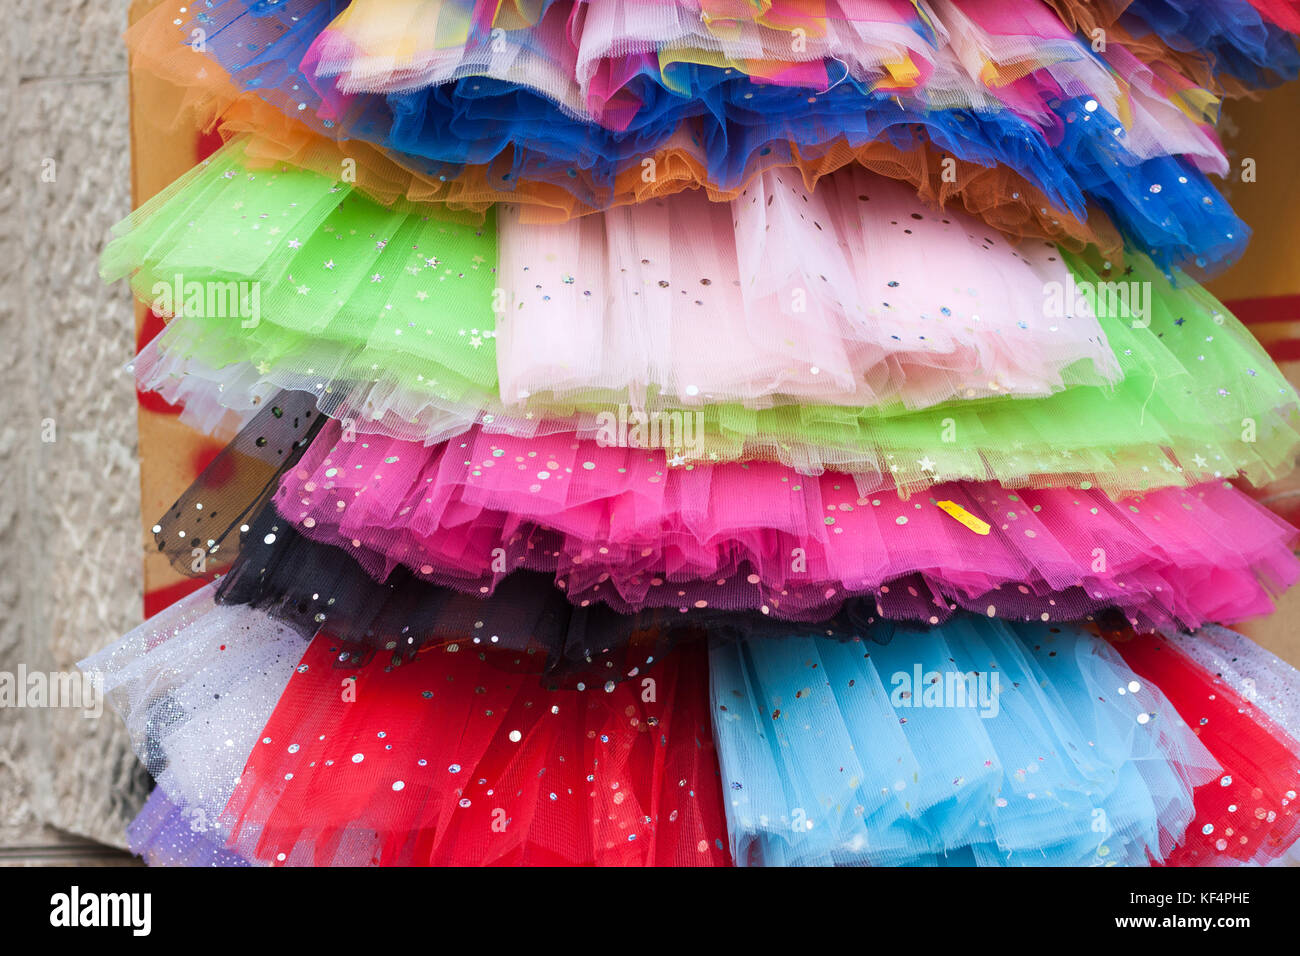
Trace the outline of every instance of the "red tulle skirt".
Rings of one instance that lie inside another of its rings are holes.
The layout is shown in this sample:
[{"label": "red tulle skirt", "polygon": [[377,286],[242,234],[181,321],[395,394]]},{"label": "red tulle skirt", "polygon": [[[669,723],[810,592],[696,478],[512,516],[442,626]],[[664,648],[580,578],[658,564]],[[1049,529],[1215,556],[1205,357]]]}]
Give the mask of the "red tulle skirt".
[{"label": "red tulle skirt", "polygon": [[305,654],[259,738],[225,812],[232,846],[251,859],[282,865],[728,865],[729,857],[718,767],[708,718],[707,665],[702,644],[672,654],[640,679],[580,692],[542,690],[535,675],[504,670],[487,652],[467,645],[430,649],[397,668],[382,654],[365,661],[326,636],[318,636]]}]

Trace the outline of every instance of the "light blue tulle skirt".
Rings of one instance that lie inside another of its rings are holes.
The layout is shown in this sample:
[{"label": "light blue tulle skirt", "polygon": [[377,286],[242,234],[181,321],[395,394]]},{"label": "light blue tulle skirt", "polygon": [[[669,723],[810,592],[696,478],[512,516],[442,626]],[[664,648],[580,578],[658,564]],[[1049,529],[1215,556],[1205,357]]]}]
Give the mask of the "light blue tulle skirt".
[{"label": "light blue tulle skirt", "polygon": [[763,639],[714,643],[710,652],[713,723],[721,764],[732,853],[737,865],[1143,865],[1169,851],[1193,818],[1193,789],[1215,777],[1219,766],[1158,690],[1139,680],[1106,642],[1072,626],[1017,624],[965,616],[923,634],[898,633],[887,646],[813,638]]}]

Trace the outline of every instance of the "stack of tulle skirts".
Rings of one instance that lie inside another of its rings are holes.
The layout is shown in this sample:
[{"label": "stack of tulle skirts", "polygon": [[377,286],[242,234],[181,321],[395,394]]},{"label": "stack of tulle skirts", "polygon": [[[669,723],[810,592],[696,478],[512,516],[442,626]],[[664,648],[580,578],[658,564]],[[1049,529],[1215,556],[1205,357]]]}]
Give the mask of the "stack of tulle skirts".
[{"label": "stack of tulle skirts", "polygon": [[1297,76],[1297,0],[186,0],[166,0],[127,33],[133,64],[168,91],[172,119],[219,131],[224,145],[115,228],[100,265],[168,321],[133,363],[139,387],[184,408],[184,420],[230,443],[152,529],[172,565],[209,582],[81,665],[103,682],[157,788],[129,831],[133,849],[154,865],[1257,865],[1288,861],[1300,837],[1300,673],[1228,627],[1261,614],[1300,574],[1295,531],[1248,494],[1290,472],[1300,450],[1298,395],[1245,328],[1197,283],[1238,258],[1250,235],[1211,180],[1230,171],[1214,126],[1222,102]]}]

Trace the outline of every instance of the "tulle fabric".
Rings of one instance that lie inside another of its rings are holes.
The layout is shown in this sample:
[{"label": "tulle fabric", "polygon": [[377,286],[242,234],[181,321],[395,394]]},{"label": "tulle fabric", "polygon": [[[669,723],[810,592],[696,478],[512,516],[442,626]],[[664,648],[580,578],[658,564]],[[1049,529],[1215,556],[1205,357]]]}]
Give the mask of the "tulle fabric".
[{"label": "tulle fabric", "polygon": [[[437,431],[443,409],[456,410],[457,430],[462,430],[465,410],[492,407],[496,390],[495,349],[481,347],[493,334],[493,291],[498,285],[495,223],[443,209],[427,216],[413,207],[387,207],[371,203],[335,181],[290,167],[258,174],[242,168],[237,144],[191,171],[124,221],[102,255],[101,270],[107,278],[129,276],[134,293],[160,313],[194,320],[162,335],[184,355],[196,353],[214,371],[249,362],[234,373],[270,376],[322,396],[321,409],[335,411],[349,381],[378,395],[401,380],[414,383]],[[231,401],[255,404],[265,392],[246,384],[244,389],[230,388]],[[155,376],[160,385],[172,376],[166,368]],[[147,380],[152,374],[147,360],[138,367]]]},{"label": "tulle fabric", "polygon": [[[1009,108],[1041,123],[1051,121],[1041,101],[1045,94],[1090,97],[1109,114],[1127,116],[1132,145],[1142,158],[1172,154],[1196,155],[1221,167],[1223,152],[1204,127],[1168,103],[1168,89],[1146,85],[1152,71],[1143,67],[1130,76],[1134,57],[1118,57],[1110,44],[1100,57],[1070,34],[1045,6],[1021,5],[1013,16],[993,5],[937,3],[924,15],[905,3],[861,3],[828,17],[812,37],[758,23],[732,24],[720,32],[688,5],[641,0],[550,5],[538,23],[520,31],[469,29],[457,4],[428,0],[401,4],[353,3],[316,37],[300,64],[334,109],[342,109],[330,94],[401,93],[481,75],[537,88],[564,109],[623,132],[643,113],[663,111],[656,100],[661,89],[683,97],[708,97],[709,79],[699,91],[689,85],[701,69],[741,73],[777,87],[802,87],[822,94],[849,76],[867,88],[897,93],[922,90],[928,109]],[[1163,108],[1161,124],[1146,125],[1146,112]]]},{"label": "tulle fabric", "polygon": [[[476,421],[493,431],[529,435],[568,430],[596,436],[619,410],[608,405],[504,406],[499,399],[496,302],[504,299],[495,230],[448,213],[422,215],[373,204],[324,178],[299,170],[250,174],[232,149],[199,168],[123,223],[103,255],[102,270],[107,277],[130,275],[133,288],[160,312],[183,313],[139,366],[144,383],[167,394],[181,374],[217,370],[224,402],[253,404],[275,387],[311,391],[326,414],[353,420],[359,430],[433,442],[461,433]],[[1124,376],[1117,388],[1072,387],[1042,399],[966,401],[911,412],[899,402],[863,408],[817,405],[748,409],[735,405],[703,405],[693,460],[776,459],[813,473],[824,468],[875,474],[879,482],[914,488],[952,478],[993,479],[1016,485],[1089,482],[1120,491],[1241,473],[1262,484],[1289,468],[1297,441],[1294,391],[1247,333],[1193,282],[1178,288],[1137,258],[1125,275],[1103,278],[1081,259],[1061,253],[1069,269],[1064,286],[1044,285],[1043,308],[1063,324],[1092,310]],[[1146,299],[1148,328],[1137,328],[1117,292]],[[800,288],[824,283],[797,275],[772,294],[795,301]],[[959,288],[949,310],[974,325]],[[879,301],[875,314],[889,314],[893,290],[887,282]],[[692,305],[701,287],[697,278],[680,291]],[[213,292],[225,292],[225,310],[211,306]],[[175,353],[181,364],[156,360],[158,352]],[[973,233],[980,245],[997,247],[997,240]],[[190,301],[191,283],[208,298]]]},{"label": "tulle fabric", "polygon": [[702,145],[683,130],[646,157],[652,163],[621,171],[603,196],[578,169],[561,184],[510,172],[509,166],[470,166],[453,175],[446,169],[430,169],[423,161],[356,140],[337,142],[252,94],[239,92],[219,65],[209,59],[196,64],[194,51],[177,36],[177,11],[164,4],[127,31],[133,69],[168,82],[142,84],[140,113],[148,118],[170,117],[205,129],[216,125],[227,138],[246,137],[245,153],[252,169],[263,169],[289,163],[335,179],[346,169],[357,190],[380,202],[440,202],[458,210],[481,213],[500,200],[520,205],[523,222],[562,222],[601,207],[625,206],[698,188],[716,202],[733,201],[751,180],[768,168],[798,168],[809,190],[825,175],[855,163],[878,174],[910,183],[930,205],[961,207],[1012,238],[1049,238],[1077,251],[1092,245],[1117,262],[1123,257],[1119,235],[1103,211],[1091,205],[1086,220],[1052,207],[1040,191],[1006,166],[982,166],[919,142],[907,149],[879,140],[852,146],[845,140],[827,143],[810,152],[771,142],[750,163],[741,183],[727,191],[710,183]]},{"label": "tulle fabric", "polygon": [[1286,17],[1285,7],[1295,5],[1286,0],[1228,0],[1222,3],[1194,0],[1045,0],[1070,28],[1089,37],[1105,37],[1118,28],[1138,37],[1158,37],[1163,47],[1183,65],[1201,59],[1217,81],[1237,96],[1253,87],[1269,86],[1295,77],[1298,63],[1295,42],[1285,31],[1295,32],[1300,20]]},{"label": "tulle fabric", "polygon": [[1161,36],[1175,49],[1201,51],[1208,55],[1218,70],[1236,75],[1252,87],[1265,87],[1295,78],[1300,60],[1295,38],[1260,15],[1258,5],[1246,0],[1227,0],[1221,3],[1198,0],[1134,0],[1127,8],[1126,17],[1142,23]]},{"label": "tulle fabric", "polygon": [[[932,615],[936,600],[920,597],[926,586],[920,577],[893,584],[902,601],[881,596],[889,611],[882,610],[876,599],[847,601],[836,615],[798,625],[758,611],[739,611],[723,607],[652,607],[622,615],[601,601],[571,603],[549,575],[521,570],[506,576],[489,596],[442,587],[399,568],[379,583],[343,549],[306,538],[269,508],[242,533],[239,554],[214,589],[214,601],[224,605],[250,605],[310,636],[320,632],[363,653],[378,652],[396,667],[428,646],[491,650],[491,663],[519,673],[536,673],[547,689],[611,688],[616,682],[638,678],[680,643],[768,634],[787,636],[794,633],[848,639],[888,617]],[[874,639],[889,640],[893,631],[881,626],[870,631]]]},{"label": "tulle fabric", "polygon": [[1258,11],[1263,19],[1280,27],[1293,34],[1300,33],[1300,5],[1293,0],[1251,0],[1251,5]]},{"label": "tulle fabric", "polygon": [[[227,810],[234,842],[256,857],[286,864],[362,861],[384,864],[485,865],[724,865],[728,863],[716,763],[704,705],[707,677],[701,649],[670,656],[643,688],[625,685],[609,693],[547,694],[500,673],[474,655],[434,651],[410,665],[390,670],[380,662],[337,667],[336,650],[317,638],[287,688],[250,758]],[[353,702],[337,700],[340,680],[356,688]],[[347,837],[359,830],[375,834],[360,847]]]},{"label": "tulle fabric", "polygon": [[247,530],[249,522],[261,514],[285,470],[295,465],[327,420],[315,410],[310,394],[284,392],[275,395],[205,467],[197,486],[187,490],[152,529],[156,537],[164,535],[171,543],[171,558],[178,570],[195,575],[216,574],[234,557],[239,541],[238,534]]},{"label": "tulle fabric", "polygon": [[393,92],[440,84],[467,74],[510,72],[523,50],[563,69],[580,88],[584,110],[616,123],[633,109],[634,91],[626,88],[639,72],[654,72],[662,85],[673,88],[677,64],[720,64],[772,82],[825,88],[830,83],[823,60],[834,57],[861,77],[906,89],[931,72],[939,38],[913,7],[893,2],[858,2],[850,15],[823,22],[821,29],[792,36],[792,29],[761,20],[723,22],[703,16],[697,4],[637,0],[595,4],[547,4],[547,13],[525,30],[508,32],[495,23],[465,23],[453,5],[430,0],[396,4],[363,2],[350,5],[316,39],[303,63],[318,77],[328,77],[340,92]]},{"label": "tulle fabric", "polygon": [[[619,170],[643,167],[643,160],[682,128],[705,147],[711,183],[732,190],[745,180],[752,158],[772,150],[772,143],[798,144],[800,151],[814,155],[843,140],[852,148],[881,138],[905,150],[926,141],[953,155],[987,166],[1003,163],[1019,171],[1045,193],[1052,205],[1082,216],[1087,193],[1141,246],[1162,260],[1204,267],[1231,260],[1241,251],[1248,231],[1191,161],[1166,155],[1145,157],[1130,150],[1124,128],[1094,97],[1074,95],[1055,84],[1044,90],[1050,134],[1007,110],[931,110],[928,104],[911,104],[884,90],[872,91],[851,76],[821,96],[773,84],[762,84],[715,67],[691,65],[687,97],[653,84],[655,103],[637,112],[644,121],[615,134],[566,115],[530,64],[526,86],[506,78],[469,76],[448,85],[390,94],[318,95],[298,69],[309,43],[323,27],[324,9],[302,0],[277,7],[270,16],[254,16],[233,0],[183,27],[184,35],[208,25],[204,49],[230,72],[236,83],[301,118],[313,117],[318,130],[338,137],[360,139],[428,160],[435,174],[454,176],[462,166],[499,162],[509,154],[506,182],[539,177],[577,189],[596,188],[592,204],[604,208]],[[1136,137],[1156,145],[1160,138],[1153,134]]]},{"label": "tulle fabric", "polygon": [[[828,10],[815,29],[757,21],[721,23],[701,17],[697,4],[628,0],[590,4],[557,4],[529,31],[475,30],[455,4],[422,0],[400,4],[364,2],[350,4],[313,42],[301,65],[341,94],[402,92],[447,83],[465,76],[483,75],[529,82],[539,57],[555,78],[541,84],[552,99],[612,129],[626,129],[645,105],[639,95],[643,75],[683,96],[694,67],[722,67],[774,84],[824,92],[848,75],[874,89],[902,92],[922,90],[931,109],[1004,106],[1044,121],[1044,108],[1029,92],[1036,85],[1096,98],[1112,114],[1162,110],[1160,143],[1145,130],[1139,138],[1144,155],[1183,153],[1217,159],[1221,150],[1189,116],[1172,107],[1165,90],[1144,84],[1151,70],[1132,71],[1133,57],[1118,59],[1112,44],[1098,57],[1076,39],[1044,5],[1021,4],[1013,15],[989,4],[935,3],[925,15],[905,2],[859,2]],[[1127,78],[1125,92],[1107,68]]]},{"label": "tulle fabric", "polygon": [[[653,680],[585,694],[542,691],[531,678],[497,669],[479,654],[448,649],[427,652],[399,667],[343,651],[324,634],[307,644],[291,630],[251,608],[212,607],[210,587],[190,597],[181,611],[169,610],[82,666],[109,671],[110,697],[165,795],[191,819],[200,813],[224,839],[224,847],[251,862],[278,865],[491,865],[724,865],[728,862],[717,769],[708,723],[703,646],[674,655],[657,667]],[[298,654],[276,653],[274,668],[266,664],[271,647],[286,653],[285,632]],[[204,674],[202,693],[185,692],[196,680],[185,672]],[[251,684],[268,694],[242,693]]]},{"label": "tulle fabric", "polygon": [[[1191,634],[1169,630],[1163,632],[1166,638],[1219,682],[1226,682],[1241,699],[1246,708],[1254,708],[1256,723],[1262,723],[1261,716],[1266,717],[1276,729],[1271,732],[1276,739],[1300,740],[1300,674],[1290,665],[1239,633],[1211,623]],[[1269,840],[1268,852],[1258,853],[1251,860],[1273,866],[1300,866],[1300,837],[1289,849],[1279,852],[1288,838],[1284,819],[1276,837]],[[1295,801],[1286,794],[1293,788],[1287,786],[1278,802],[1284,810]],[[1218,839],[1228,840],[1232,835],[1224,833],[1214,839],[1215,851],[1219,852]],[[1295,746],[1288,746],[1292,754],[1296,753]]]},{"label": "tulle fabric", "polygon": [[[311,641],[253,609],[215,606],[210,584],[80,665],[98,674],[159,788],[131,829],[132,846],[155,865],[437,862],[726,863],[720,802],[725,791],[729,844],[739,864],[1104,865],[1144,863],[1238,865],[1276,860],[1295,843],[1296,744],[1274,719],[1296,695],[1296,673],[1242,638],[1217,630],[1207,637],[1236,667],[1263,680],[1265,707],[1243,698],[1182,650],[1197,638],[1113,637],[1116,649],[1070,626],[1012,625],[961,617],[932,632],[863,645],[867,630],[835,639],[792,636],[713,642],[708,653],[721,783],[704,720],[703,645],[673,653],[644,679],[602,692],[543,693],[480,653],[453,646],[416,655],[399,667],[340,645],[323,632]],[[586,815],[554,807],[567,800],[600,806],[592,828],[575,822]],[[662,761],[646,789],[646,740]]]},{"label": "tulle fabric", "polygon": [[[1196,815],[1182,844],[1162,862],[1169,866],[1224,866],[1268,863],[1290,852],[1300,837],[1300,816],[1297,812],[1296,792],[1300,785],[1300,744],[1294,734],[1293,703],[1300,690],[1300,673],[1244,638],[1219,631],[1176,638],[1159,635],[1117,635],[1115,645],[1129,665],[1143,678],[1158,683],[1187,723],[1224,768],[1222,775],[1196,790]],[[1228,675],[1212,665],[1226,642],[1232,649]],[[1262,684],[1267,703],[1257,703]],[[1270,711],[1283,710],[1275,720]]]},{"label": "tulle fabric", "polygon": [[194,832],[212,834],[220,832],[220,815],[241,774],[246,758],[309,642],[293,628],[248,607],[214,605],[212,585],[207,585],[146,621],[112,645],[78,663],[81,670],[101,679],[106,701],[123,717],[135,753],[167,799],[183,809],[183,816]]},{"label": "tulle fabric", "polygon": [[[765,64],[748,62],[775,40],[779,60],[799,62],[828,58],[835,44],[849,37],[872,48],[932,52],[935,42],[946,37],[941,16],[921,16],[906,4],[866,2],[754,3],[643,0],[639,3],[585,5],[584,16],[569,18],[570,42],[582,41],[588,62],[598,53],[623,55],[666,47],[693,46],[729,55],[739,68],[758,68]],[[1211,5],[1204,2],[1138,4],[1124,17],[1131,0],[1047,0],[1067,30],[1091,41],[1098,28],[1112,41],[1143,50],[1145,61],[1171,61],[1201,85],[1228,84],[1235,92],[1246,89],[1243,79],[1266,82],[1277,80],[1277,52],[1286,66],[1286,51],[1271,24],[1291,33],[1300,32],[1300,18],[1294,0],[1254,0]],[[317,42],[322,75],[350,74],[341,88],[384,89],[379,80],[412,81],[440,55],[492,37],[492,31],[522,30],[536,26],[551,3],[532,4],[526,12],[518,5],[412,2],[355,3],[340,13]],[[1016,10],[1044,46],[1061,39],[1059,31],[1030,4]],[[915,63],[902,63],[889,72],[890,81],[905,85],[922,72]],[[997,35],[999,9],[963,3],[983,17],[980,22]],[[899,35],[896,28],[906,22],[914,35]],[[419,42],[394,43],[394,37],[419,37]],[[790,73],[783,71],[768,79],[789,81]],[[790,40],[796,29],[802,31],[797,44]],[[579,77],[595,72],[590,68],[577,70]],[[794,70],[793,79],[806,79],[806,74]],[[952,5],[938,7],[945,14]]]},{"label": "tulle fabric", "polygon": [[[158,207],[125,226],[105,255],[105,274],[115,276],[139,264],[131,279],[137,294],[149,294],[183,320],[163,333],[136,363],[141,385],[181,400],[184,377],[206,379],[230,403],[261,401],[271,384],[315,386],[310,376],[376,381],[384,375],[440,388],[435,399],[445,407],[485,403],[493,383],[508,404],[617,405],[735,402],[753,408],[802,401],[855,406],[895,404],[917,409],[952,398],[1047,395],[1076,384],[1104,385],[1119,377],[1119,365],[1088,304],[1069,315],[1053,316],[1043,306],[1045,288],[1063,288],[1070,274],[1054,246],[1026,246],[1018,249],[989,238],[976,220],[931,213],[905,187],[859,170],[841,170],[813,194],[778,172],[767,172],[730,205],[709,203],[703,196],[680,196],[557,226],[526,226],[508,206],[495,226],[413,213],[399,219],[383,207],[347,199],[318,225],[310,188],[327,182],[309,173],[249,173],[237,155],[222,156]],[[206,315],[206,302],[191,302],[182,290],[247,274],[230,288],[257,287],[246,316]],[[211,248],[226,237],[261,231],[250,227],[243,209],[257,209],[251,227],[281,228],[259,264]],[[455,385],[455,371],[439,371],[459,352],[492,360],[494,344],[497,381],[480,368]],[[916,246],[948,263],[941,286],[921,269]],[[412,311],[430,312],[453,329],[401,321]],[[236,363],[275,365],[279,378],[265,379]],[[384,354],[385,334],[419,373]],[[217,195],[196,199],[202,210],[184,200],[215,183]],[[304,219],[267,227],[286,212],[304,210]],[[387,295],[383,308],[366,313],[368,296]],[[195,265],[210,250],[221,258]],[[363,341],[364,321],[376,326]]]},{"label": "tulle fabric", "polygon": [[[1079,618],[1115,603],[1137,624],[1237,619],[1269,610],[1268,594],[1294,581],[1298,564],[1288,548],[1296,531],[1226,483],[1163,490],[1114,502],[1095,489],[1006,490],[992,485],[940,485],[923,498],[884,492],[863,497],[846,475],[809,478],[763,463],[674,469],[658,454],[554,438],[536,444],[483,435],[433,448],[374,439],[349,441],[330,423],[299,461],[267,476],[259,460],[245,479],[220,457],[155,525],[155,541],[180,570],[194,572],[195,556],[231,554],[236,523],[243,538],[275,545],[285,525],[352,555],[376,581],[388,581],[399,565],[425,580],[467,592],[488,593],[512,571],[529,568],[553,575],[573,603],[606,602],[620,611],[647,607],[746,610],[811,621],[834,613],[849,598],[874,596],[877,615],[936,623],[960,605],[1014,617]],[[256,446],[253,436],[275,438],[274,402],[241,433],[239,444]],[[251,521],[241,498],[263,501],[270,492],[259,481],[276,484],[274,505]],[[251,562],[258,574],[277,559],[270,553]],[[302,579],[291,590],[300,595],[311,583]]]},{"label": "tulle fabric", "polygon": [[[459,588],[487,590],[507,571],[522,567],[554,573],[573,601],[601,599],[620,607],[705,605],[755,608],[805,620],[836,610],[847,595],[872,594],[898,577],[919,572],[933,593],[967,601],[1014,584],[1034,611],[1059,618],[1052,593],[1080,586],[1091,598],[1119,604],[1144,625],[1170,616],[1195,626],[1205,620],[1236,620],[1271,609],[1267,594],[1290,585],[1300,569],[1288,548],[1295,531],[1226,483],[1157,491],[1115,502],[1094,489],[1007,490],[994,485],[939,484],[915,499],[885,492],[863,497],[846,476],[801,477],[779,466],[759,464],[671,468],[662,456],[553,437],[529,442],[479,434],[428,453],[420,446],[383,441],[337,442],[331,429],[280,482],[275,508],[310,537],[342,546],[381,581],[400,563],[428,579]],[[983,525],[984,535],[951,515],[953,509]],[[1026,612],[1012,600],[1008,613]]]},{"label": "tulle fabric", "polygon": [[1248,82],[1221,69],[1212,55],[1205,51],[1186,48],[1186,43],[1175,49],[1138,18],[1121,18],[1120,7],[1127,6],[1128,0],[1115,3],[1071,0],[1044,0],[1047,6],[1052,7],[1070,30],[1094,45],[1103,38],[1109,50],[1112,41],[1118,43],[1126,53],[1135,56],[1159,75],[1184,79],[1220,99],[1256,98],[1260,94]]},{"label": "tulle fabric", "polygon": [[[1297,845],[1296,672],[1232,632],[1098,639],[1063,618],[1148,628],[1251,617],[1300,574],[1291,529],[1212,476],[1267,481],[1291,465],[1298,439],[1294,391],[1220,305],[1168,266],[1205,271],[1237,257],[1249,233],[1204,176],[1227,168],[1212,128],[1219,96],[1296,75],[1293,4],[1271,0],[1141,0],[1010,8],[989,2],[610,0],[266,2],[214,0],[194,9],[165,4],[132,33],[137,68],[157,70],[184,91],[182,109],[240,139],[123,225],[103,264],[174,322],[139,358],[139,378],[215,430],[252,420],[154,530],[159,548],[188,573],[229,572],[91,659],[158,788],[130,830],[132,847],[154,865],[712,865],[739,864],[1218,865],[1277,863]],[[608,448],[607,413],[617,406],[700,414],[690,449]],[[976,223],[918,208],[911,194],[958,203],[1009,234],[1116,251],[1119,226],[1140,254],[1082,259],[1048,246],[1009,250]],[[1122,275],[1157,290],[1149,330],[1075,286]],[[930,672],[1002,681],[989,712],[929,705]],[[1066,309],[1047,317],[1035,299],[1060,284]],[[939,257],[965,309],[929,278]],[[1089,52],[1087,22],[1105,24],[1108,47]],[[893,693],[899,674],[916,677],[915,699]],[[894,620],[939,626],[925,634],[897,633]],[[902,235],[924,243],[924,277]],[[949,481],[1002,478],[1030,489]],[[890,188],[848,163],[908,183]]]},{"label": "tulle fabric", "polygon": [[1133,673],[1104,641],[1074,627],[1004,623],[965,617],[918,638],[870,648],[818,639],[754,640],[711,648],[710,675],[714,730],[726,792],[731,851],[737,865],[1138,865],[1170,855],[1193,817],[1193,789],[1217,776],[1221,768],[1156,686],[1135,682]]},{"label": "tulle fabric", "polygon": [[162,789],[155,789],[127,829],[128,848],[148,865],[155,867],[248,867],[252,865],[241,856],[225,848],[219,835],[209,826],[194,817],[187,807],[174,803]]},{"label": "tulle fabric", "polygon": [[[856,169],[844,169],[807,192],[796,176],[765,172],[729,207],[693,195],[648,203],[563,226],[524,226],[509,207],[500,216],[500,273],[505,302],[496,329],[498,388],[507,405],[666,403],[685,406],[734,402],[754,407],[793,402],[833,405],[926,407],[952,398],[1044,395],[1075,385],[1116,380],[1120,369],[1096,320],[1087,310],[1064,321],[1045,314],[1042,290],[1069,275],[1054,247],[991,245],[981,224],[960,214],[934,215],[906,187]],[[921,262],[944,262],[944,281],[938,284]]]},{"label": "tulle fabric", "polygon": [[1217,680],[1227,683],[1244,702],[1262,713],[1294,740],[1300,740],[1300,674],[1289,664],[1242,634],[1217,624],[1208,624],[1193,633],[1165,630],[1162,635],[1180,651]]}]

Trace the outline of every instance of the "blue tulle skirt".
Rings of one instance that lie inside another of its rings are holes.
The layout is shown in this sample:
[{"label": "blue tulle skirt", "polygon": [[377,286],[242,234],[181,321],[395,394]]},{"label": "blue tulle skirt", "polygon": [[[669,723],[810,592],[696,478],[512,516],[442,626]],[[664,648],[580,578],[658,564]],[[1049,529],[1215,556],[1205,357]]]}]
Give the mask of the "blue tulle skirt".
[{"label": "blue tulle skirt", "polygon": [[1171,850],[1193,818],[1193,788],[1214,778],[1219,767],[1158,689],[1140,682],[1107,643],[1073,626],[1015,624],[967,616],[920,635],[900,633],[886,645],[803,638],[715,642],[710,652],[712,706],[732,852],[737,865],[1141,865]]}]

